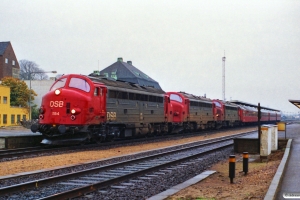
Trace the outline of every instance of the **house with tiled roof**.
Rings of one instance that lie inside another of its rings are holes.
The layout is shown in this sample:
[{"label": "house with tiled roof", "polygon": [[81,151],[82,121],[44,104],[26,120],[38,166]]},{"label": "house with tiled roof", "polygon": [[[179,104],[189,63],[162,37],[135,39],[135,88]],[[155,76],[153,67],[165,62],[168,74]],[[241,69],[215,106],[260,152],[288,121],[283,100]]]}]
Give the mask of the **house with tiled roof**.
[{"label": "house with tiled roof", "polygon": [[143,86],[153,87],[154,88],[161,89],[159,83],[141,71],[137,68],[133,66],[132,61],[123,62],[123,58],[118,58],[117,62],[116,62],[111,65],[100,71],[100,75],[105,76],[105,77],[121,81],[129,82]]},{"label": "house with tiled roof", "polygon": [[13,49],[10,41],[6,42],[0,42],[0,80],[4,77],[10,76],[9,77],[19,78],[20,67]]}]

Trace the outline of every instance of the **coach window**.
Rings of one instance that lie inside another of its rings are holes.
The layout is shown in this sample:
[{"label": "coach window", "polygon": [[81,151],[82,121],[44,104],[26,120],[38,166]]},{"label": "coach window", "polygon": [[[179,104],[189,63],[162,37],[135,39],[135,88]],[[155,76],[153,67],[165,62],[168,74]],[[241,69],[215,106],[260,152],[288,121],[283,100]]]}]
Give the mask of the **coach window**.
[{"label": "coach window", "polygon": [[109,90],[109,98],[117,98],[117,92],[113,90]]},{"label": "coach window", "polygon": [[126,92],[122,92],[121,95],[121,99],[128,99],[128,93]]},{"label": "coach window", "polygon": [[86,92],[89,92],[90,91],[90,87],[89,83],[85,80],[80,78],[76,78],[75,77],[71,78],[69,85],[69,87],[76,88],[82,90]]},{"label": "coach window", "polygon": [[157,97],[157,102],[162,103],[163,103],[163,97]]},{"label": "coach window", "polygon": [[135,100],[135,94],[133,93],[129,93],[129,99],[131,100]]},{"label": "coach window", "polygon": [[139,101],[141,100],[141,94],[136,94],[136,98],[135,99]]},{"label": "coach window", "polygon": [[60,88],[63,88],[65,85],[67,78],[61,78],[63,79],[58,79],[51,88],[50,91],[53,91]]}]

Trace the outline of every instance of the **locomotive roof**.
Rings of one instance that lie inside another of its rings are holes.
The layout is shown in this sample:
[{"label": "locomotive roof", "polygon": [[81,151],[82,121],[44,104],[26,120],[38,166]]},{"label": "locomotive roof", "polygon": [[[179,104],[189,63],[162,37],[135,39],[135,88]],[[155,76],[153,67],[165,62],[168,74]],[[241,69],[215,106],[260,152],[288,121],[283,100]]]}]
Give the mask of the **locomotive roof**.
[{"label": "locomotive roof", "polygon": [[[240,101],[236,100],[233,100],[229,102],[240,105],[244,105],[253,107],[257,108],[259,106],[245,102]],[[262,109],[273,111],[280,112],[280,110],[275,109],[261,106],[261,110]]]},{"label": "locomotive roof", "polygon": [[207,101],[212,102],[212,100],[211,99],[199,96],[198,96],[191,94],[183,92],[178,92],[181,94],[190,99],[198,100],[203,101]]},{"label": "locomotive roof", "polygon": [[94,82],[97,82],[105,84],[105,85],[114,87],[119,88],[129,89],[141,91],[147,92],[154,93],[164,94],[165,92],[163,90],[152,87],[141,86],[137,84],[125,82],[123,81],[113,80],[109,80],[105,78],[98,77],[86,76]]},{"label": "locomotive roof", "polygon": [[154,80],[150,77],[135,67],[133,66],[131,61],[123,62],[123,58],[118,58],[118,61],[114,63],[106,68],[100,71],[100,75],[104,75],[107,77],[114,78],[112,79],[138,84],[142,86],[148,86],[153,87],[158,89],[162,89],[161,88],[158,82]]}]

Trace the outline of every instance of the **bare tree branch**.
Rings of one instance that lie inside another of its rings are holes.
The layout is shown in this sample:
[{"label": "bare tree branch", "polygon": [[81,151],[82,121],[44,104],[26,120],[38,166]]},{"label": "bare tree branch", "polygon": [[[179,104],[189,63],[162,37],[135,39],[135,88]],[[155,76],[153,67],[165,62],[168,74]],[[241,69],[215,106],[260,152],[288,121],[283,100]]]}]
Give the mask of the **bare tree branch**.
[{"label": "bare tree branch", "polygon": [[[45,74],[47,73],[33,73],[36,72],[44,72],[44,70],[40,68],[39,67],[35,62],[26,60],[21,60],[19,61],[20,69],[20,79],[23,80],[30,80],[30,77],[32,81],[33,80],[46,80],[48,79],[48,75]],[[30,76],[31,74],[31,77]]]}]

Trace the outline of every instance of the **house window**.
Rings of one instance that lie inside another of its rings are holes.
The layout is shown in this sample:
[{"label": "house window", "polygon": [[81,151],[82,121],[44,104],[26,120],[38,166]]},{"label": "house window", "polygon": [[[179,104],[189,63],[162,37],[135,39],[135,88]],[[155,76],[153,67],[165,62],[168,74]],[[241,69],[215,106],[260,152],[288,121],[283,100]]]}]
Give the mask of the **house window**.
[{"label": "house window", "polygon": [[17,115],[17,121],[19,124],[21,117],[20,115]]},{"label": "house window", "polygon": [[5,62],[7,65],[8,61],[8,58],[5,58]]},{"label": "house window", "polygon": [[15,124],[15,115],[13,113],[11,116],[11,124]]},{"label": "house window", "polygon": [[111,72],[111,78],[115,79],[116,80],[117,80],[117,76],[116,72]]},{"label": "house window", "polygon": [[7,124],[7,115],[5,114],[3,114],[3,124]]},{"label": "house window", "polygon": [[26,115],[23,115],[23,121],[26,121]]},{"label": "house window", "polygon": [[15,65],[15,61],[13,59],[12,61],[12,65]]},{"label": "house window", "polygon": [[108,77],[108,73],[104,73],[102,74],[106,76],[104,77]]},{"label": "house window", "polygon": [[7,97],[3,97],[3,104],[7,104]]}]

